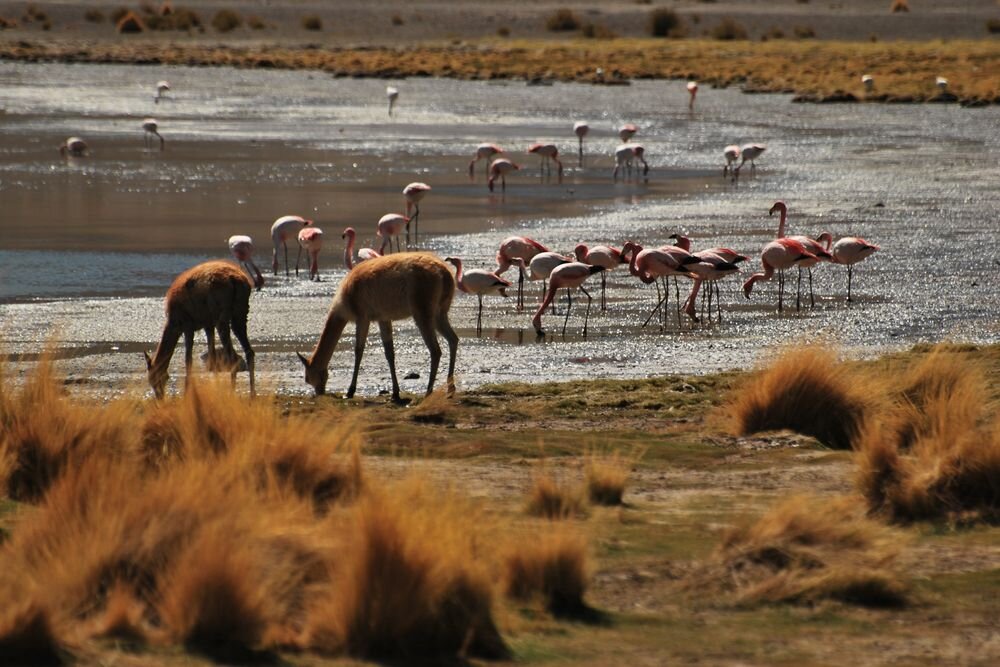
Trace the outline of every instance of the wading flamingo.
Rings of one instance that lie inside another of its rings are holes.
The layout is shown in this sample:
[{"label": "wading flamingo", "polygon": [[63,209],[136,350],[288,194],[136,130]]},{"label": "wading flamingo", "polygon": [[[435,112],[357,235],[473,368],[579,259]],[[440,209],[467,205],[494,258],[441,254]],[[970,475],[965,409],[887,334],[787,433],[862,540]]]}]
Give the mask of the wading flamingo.
[{"label": "wading flamingo", "polygon": [[156,87],[156,94],[154,98],[154,103],[158,103],[162,98],[166,98],[165,93],[169,92],[171,89],[169,82],[162,80],[157,82]]},{"label": "wading flamingo", "polygon": [[[707,309],[710,322],[712,318],[712,300],[714,287],[719,322],[722,322],[721,301],[718,286],[718,281],[725,277],[739,272],[738,263],[748,258],[727,248],[714,248],[696,252],[692,254],[699,259],[701,263],[689,265],[689,269],[696,275],[691,291],[684,305],[683,309],[693,321],[698,322],[695,304],[699,291],[703,283],[708,282]],[[704,304],[707,299],[703,299],[703,314],[705,309]]]},{"label": "wading flamingo", "polygon": [[489,171],[488,187],[491,192],[494,190],[494,182],[499,177],[501,181],[502,189],[505,193],[505,174],[519,169],[518,165],[505,158],[498,158],[491,163]]},{"label": "wading flamingo", "polygon": [[[418,231],[419,207],[419,203],[431,189],[430,185],[420,182],[412,182],[405,187],[402,192],[404,196],[405,203],[406,215],[413,222],[414,228],[414,245],[419,245]],[[406,242],[408,249],[410,245],[409,231],[410,226],[407,222],[406,229]],[[413,212],[412,217],[410,213],[412,208]]]},{"label": "wading flamingo", "polygon": [[535,143],[528,148],[528,153],[535,154],[540,156],[540,174],[545,172],[551,175],[551,162],[553,161],[557,164],[558,170],[558,177],[559,183],[562,183],[563,171],[563,167],[562,163],[558,158],[558,150],[556,146],[552,144],[547,144]]},{"label": "wading flamingo", "polygon": [[[634,165],[634,160],[638,159],[644,166],[643,171],[643,175],[648,174],[649,166],[644,157],[644,147],[637,144],[623,144],[616,149],[615,156],[616,165],[613,171],[613,180],[617,181],[617,176],[620,169],[623,169],[625,173],[622,177],[627,179],[630,175]],[[636,167],[636,174],[638,177],[638,170]]]},{"label": "wading flamingo", "polygon": [[258,292],[264,284],[264,279],[259,269],[253,261],[252,257],[254,248],[252,240],[250,236],[242,235],[234,235],[228,238],[228,246],[233,257],[241,264],[253,281]]},{"label": "wading flamingo", "polygon": [[165,146],[165,141],[158,131],[158,122],[153,118],[147,118],[142,121],[142,127],[144,131],[144,144],[147,149],[151,149],[153,140],[152,137],[155,136],[160,140],[160,150],[163,151]]},{"label": "wading flamingo", "polygon": [[846,265],[848,270],[848,302],[852,301],[851,290],[853,265],[864,260],[880,249],[878,245],[872,244],[859,237],[844,237],[834,243],[832,249],[833,262],[839,264]]},{"label": "wading flamingo", "polygon": [[217,330],[223,349],[223,362],[230,371],[233,385],[239,366],[239,358],[233,348],[230,331],[235,335],[244,352],[249,379],[251,396],[255,395],[254,370],[254,353],[247,336],[247,321],[252,284],[242,270],[224,261],[210,261],[198,265],[180,274],[172,283],[166,294],[165,307],[167,320],[158,346],[153,356],[144,351],[149,381],[157,399],[163,398],[168,377],[167,369],[179,339],[183,334],[185,346],[186,388],[190,380],[194,334],[199,328],[205,331],[208,342],[210,368],[217,368],[219,364],[215,358],[214,334]]},{"label": "wading flamingo", "polygon": [[497,268],[496,273],[500,277],[515,263],[514,259],[520,259],[523,263],[519,265],[518,300],[518,310],[523,310],[523,285],[525,277],[525,264],[529,264],[536,254],[549,252],[547,248],[531,238],[519,236],[514,236],[503,239],[496,255]]},{"label": "wading flamingo", "polygon": [[322,230],[316,227],[305,227],[298,232],[298,238],[299,250],[296,262],[296,276],[298,276],[299,267],[299,263],[303,250],[305,250],[310,261],[310,280],[320,281],[318,269],[318,257],[322,247],[323,234]]},{"label": "wading flamingo", "polygon": [[342,238],[346,240],[344,259],[346,267],[348,271],[352,270],[356,263],[366,261],[375,257],[382,256],[379,252],[371,248],[360,248],[357,254],[358,258],[356,262],[354,259],[354,249],[356,233],[354,227],[348,227],[343,231]]},{"label": "wading flamingo", "polygon": [[745,144],[740,149],[741,164],[733,170],[734,178],[737,178],[742,167],[748,160],[751,164],[751,175],[755,175],[755,159],[759,158],[765,151],[767,147],[765,144]]},{"label": "wading flamingo", "polygon": [[[808,273],[811,307],[814,307],[814,298],[811,269],[820,262],[833,260],[829,250],[832,239],[831,233],[823,232],[815,239],[805,236],[797,235],[787,237],[801,244],[814,257],[801,260],[796,264],[799,273],[796,300],[796,309],[800,309],[801,297],[801,284],[802,270],[806,269]],[[778,238],[784,238],[787,216],[787,204],[780,200],[774,203],[769,211],[769,217],[777,210],[780,214],[780,219],[778,233]]]},{"label": "wading flamingo", "polygon": [[396,237],[396,251],[400,252],[399,235],[408,224],[410,220],[406,216],[394,213],[390,213],[381,217],[377,224],[377,236],[383,238],[379,248],[379,254],[384,255],[387,243],[391,252],[391,238]]},{"label": "wading flamingo", "polygon": [[[540,298],[544,299],[547,288],[547,281],[553,270],[560,265],[574,261],[572,257],[566,256],[559,253],[549,251],[539,253],[533,256],[527,266],[521,258],[513,258],[513,262],[521,271],[525,272],[529,281],[541,280],[544,284]],[[553,304],[553,312],[555,312],[555,304]]]},{"label": "wading flamingo", "polygon": [[571,296],[573,288],[579,288],[588,299],[582,336],[586,337],[592,298],[583,286],[585,280],[595,273],[604,271],[603,266],[594,266],[578,262],[570,262],[557,267],[550,273],[548,290],[542,302],[533,317],[532,322],[537,334],[541,337],[545,335],[541,322],[541,317],[545,310],[553,300],[558,290],[562,288],[567,288],[567,304],[562,334],[565,335],[572,302]]},{"label": "wading flamingo", "polygon": [[618,135],[623,143],[627,143],[638,131],[638,127],[631,123],[624,124],[619,130]]},{"label": "wading flamingo", "polygon": [[578,139],[579,149],[578,147],[579,155],[579,166],[583,167],[583,154],[584,139],[588,134],[590,129],[589,124],[583,121],[578,121],[574,123],[573,130]]},{"label": "wading flamingo", "polygon": [[590,248],[585,244],[579,242],[573,250],[577,261],[587,264],[601,266],[606,270],[601,273],[601,310],[605,312],[607,308],[606,297],[606,274],[621,264],[628,264],[628,259],[621,251],[611,246],[600,245]]},{"label": "wading flamingo", "polygon": [[[695,274],[691,272],[690,265],[699,263],[701,260],[676,245],[653,249],[644,249],[638,244],[630,241],[623,244],[622,253],[630,256],[629,270],[631,274],[637,277],[645,284],[656,283],[658,295],[656,304],[642,326],[647,325],[654,314],[662,308],[661,328],[665,325],[667,304],[669,295],[666,279],[670,276],[685,276],[691,278],[696,278]],[[664,292],[661,298],[658,279],[663,278]],[[679,305],[678,307],[678,324],[680,324]]]},{"label": "wading flamingo", "polygon": [[729,145],[724,148],[724,156],[726,161],[723,171],[724,178],[731,169],[735,178],[735,169],[733,165],[740,157],[740,147],[737,145]]},{"label": "wading flamingo", "polygon": [[778,311],[781,312],[783,308],[783,295],[784,271],[802,260],[815,259],[815,255],[810,254],[803,245],[789,238],[779,238],[763,246],[761,259],[764,271],[750,276],[743,286],[744,295],[748,300],[754,284],[758,281],[769,281],[777,269],[779,276],[779,296]]},{"label": "wading flamingo", "polygon": [[392,382],[392,402],[401,403],[399,384],[396,373],[392,321],[412,317],[430,353],[431,361],[427,393],[431,394],[436,378],[441,356],[437,333],[444,335],[449,347],[448,394],[454,394],[454,369],[459,338],[449,323],[448,314],[456,287],[455,279],[446,264],[432,255],[421,253],[402,253],[368,260],[354,267],[340,283],[318,343],[309,357],[297,355],[305,367],[305,380],[318,395],[325,394],[329,363],[341,335],[349,322],[355,322],[355,346],[353,376],[345,397],[352,398],[356,390],[358,375],[370,325],[373,321],[378,323]]},{"label": "wading flamingo", "polygon": [[386,95],[388,102],[388,116],[391,117],[393,110],[395,104],[398,99],[399,95],[398,89],[392,86],[388,86],[386,89]]},{"label": "wading flamingo", "polygon": [[862,83],[864,87],[866,92],[871,92],[874,87],[874,78],[870,75],[867,74],[862,76]]},{"label": "wading flamingo", "polygon": [[686,88],[689,94],[689,110],[693,110],[696,96],[698,91],[698,83],[695,81],[689,81],[686,86]]},{"label": "wading flamingo", "polygon": [[63,158],[70,157],[82,157],[87,155],[89,147],[83,139],[74,136],[66,139],[59,147],[59,152]]},{"label": "wading flamingo", "polygon": [[470,180],[474,180],[474,172],[476,163],[480,160],[485,160],[486,172],[487,179],[489,176],[490,162],[493,157],[504,152],[502,148],[495,144],[491,143],[482,143],[477,146],[476,152],[474,157],[469,164],[469,174]]},{"label": "wading flamingo", "polygon": [[444,260],[453,264],[456,268],[456,280],[458,289],[463,292],[478,295],[477,335],[482,331],[483,295],[497,294],[506,298],[506,289],[511,286],[510,282],[488,271],[479,269],[472,269],[464,271],[462,261],[457,258],[448,257]]},{"label": "wading flamingo", "polygon": [[272,270],[275,276],[278,272],[278,253],[279,247],[284,248],[285,266],[286,277],[289,275],[289,267],[287,241],[292,238],[297,238],[298,229],[312,225],[313,221],[294,215],[287,215],[277,219],[271,226],[271,237],[273,246],[272,261]]}]

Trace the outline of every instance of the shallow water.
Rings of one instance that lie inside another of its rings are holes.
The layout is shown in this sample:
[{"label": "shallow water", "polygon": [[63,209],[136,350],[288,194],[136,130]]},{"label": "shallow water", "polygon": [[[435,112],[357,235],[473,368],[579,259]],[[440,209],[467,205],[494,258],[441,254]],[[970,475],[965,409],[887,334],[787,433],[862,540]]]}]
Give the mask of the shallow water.
[{"label": "shallow water", "polygon": [[[777,280],[757,285],[750,301],[742,299],[736,278],[722,282],[723,324],[677,326],[672,293],[668,326],[642,326],[656,294],[620,269],[609,275],[609,312],[591,309],[587,338],[582,337],[583,297],[577,294],[564,338],[561,317],[543,316],[548,336],[539,342],[529,323],[541,286],[529,282],[527,313],[516,313],[513,299],[486,298],[483,335],[475,336],[476,297],[458,295],[450,318],[460,334],[459,383],[466,388],[490,381],[640,376],[746,367],[778,343],[829,339],[854,355],[868,355],[918,342],[952,339],[994,343],[1000,332],[1000,265],[994,243],[1000,228],[1000,187],[992,141],[1000,121],[997,107],[971,110],[949,105],[796,105],[783,95],[750,95],[702,87],[695,114],[688,114],[683,82],[637,82],[628,87],[552,86],[422,79],[395,82],[330,78],[320,73],[150,67],[0,63],[0,257],[0,328],[8,354],[34,353],[54,338],[75,381],[105,393],[142,384],[140,350],[154,347],[162,324],[162,295],[174,274],[200,260],[226,255],[224,239],[237,232],[256,238],[258,264],[268,265],[270,223],[290,212],[312,217],[326,232],[321,283],[269,274],[266,289],[252,299],[250,329],[263,385],[278,392],[304,393],[295,351],[313,347],[343,268],[341,230],[352,224],[363,246],[373,244],[375,223],[383,213],[402,210],[401,188],[412,180],[426,181],[434,188],[421,205],[421,247],[463,257],[469,267],[491,267],[498,242],[511,233],[528,234],[552,248],[569,253],[576,242],[661,245],[677,230],[690,235],[696,248],[726,245],[754,257],[778,226],[766,213],[775,198],[789,202],[789,233],[863,236],[883,249],[854,270],[854,302],[847,305],[844,267],[822,266],[814,270],[816,308],[794,309],[795,275],[786,282],[785,311],[776,313]],[[616,129],[622,122],[636,122],[652,168],[648,183],[610,181]],[[480,141],[497,141],[523,169],[509,179],[506,195],[486,191],[481,163],[473,183],[467,177],[468,160]],[[769,144],[754,179],[745,172],[735,187],[721,178],[721,147],[750,140]],[[415,392],[426,383],[427,352],[411,323],[399,322],[396,347],[400,374],[420,373],[403,388]],[[539,139],[560,145],[567,169],[562,185],[538,177],[536,160],[522,151]],[[372,337],[358,390],[370,394],[389,385],[381,344]],[[55,147],[70,134],[86,137],[93,151],[88,158],[61,161]],[[144,150],[140,120],[155,114],[167,143],[165,152]],[[330,390],[346,387],[351,359],[348,340],[332,362]],[[577,167],[573,120],[589,120],[586,168]],[[402,91],[395,116],[387,117],[384,90],[388,82]],[[172,98],[154,105],[152,86],[165,77],[174,87]],[[755,258],[742,276],[760,267]],[[587,287],[597,297],[599,280]]]}]

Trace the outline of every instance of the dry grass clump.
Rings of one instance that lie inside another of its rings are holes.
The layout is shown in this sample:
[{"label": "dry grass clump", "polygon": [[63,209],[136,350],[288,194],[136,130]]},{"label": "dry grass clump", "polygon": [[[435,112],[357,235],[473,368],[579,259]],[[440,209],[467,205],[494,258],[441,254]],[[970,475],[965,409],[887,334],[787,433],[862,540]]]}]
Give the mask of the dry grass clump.
[{"label": "dry grass clump", "polygon": [[64,663],[64,650],[53,629],[51,614],[43,607],[35,602],[22,600],[12,600],[7,603],[0,619],[0,664],[9,665],[59,665]]},{"label": "dry grass clump", "polygon": [[392,15],[391,20],[391,24],[394,26],[399,26],[404,25],[405,21],[400,14],[397,13]]},{"label": "dry grass clump", "polygon": [[146,23],[149,28],[153,30],[165,31],[170,30],[190,30],[201,27],[201,18],[194,10],[183,7],[173,8],[166,12],[160,11],[146,17]]},{"label": "dry grass clump", "polygon": [[991,34],[995,34],[1000,33],[1000,18],[994,18],[986,21],[986,27],[987,31]]},{"label": "dry grass clump", "polygon": [[121,34],[140,33],[145,30],[145,24],[141,18],[134,12],[127,10],[116,22],[116,31]]},{"label": "dry grass clump", "polygon": [[250,29],[255,30],[264,30],[267,26],[264,20],[260,17],[256,15],[252,15],[247,18],[247,24]]},{"label": "dry grass clump", "polygon": [[583,26],[581,32],[582,35],[587,38],[606,39],[612,39],[618,36],[613,30],[604,24],[600,23],[587,22]]},{"label": "dry grass clump", "polygon": [[580,22],[572,11],[566,8],[556,9],[556,11],[550,15],[546,21],[546,26],[547,30],[555,32],[562,31],[574,31],[580,28]]},{"label": "dry grass clump", "polygon": [[235,11],[228,9],[221,9],[213,17],[212,22],[212,26],[219,32],[225,33],[234,30],[242,25],[242,17]]},{"label": "dry grass clump", "polygon": [[910,11],[908,0],[892,0],[890,7],[891,13],[908,12]]},{"label": "dry grass clump", "polygon": [[492,620],[492,584],[486,567],[480,535],[486,521],[454,495],[434,493],[418,480],[410,480],[392,493],[374,492],[365,496],[350,517],[344,517],[338,531],[346,539],[339,570],[329,594],[322,597],[312,611],[305,638],[308,644],[325,651],[374,658],[412,659],[422,656],[467,655],[496,658],[505,657],[508,652]]},{"label": "dry grass clump", "polygon": [[890,567],[897,555],[898,537],[891,530],[862,516],[855,502],[847,499],[836,501],[814,498],[793,498],[774,508],[752,525],[731,530],[724,538],[707,569],[696,577],[698,586],[713,586],[731,595],[738,604],[790,602],[808,603],[829,599],[867,606],[896,606],[907,603],[906,585]]},{"label": "dry grass clump", "polygon": [[639,450],[627,456],[618,451],[607,453],[594,452],[586,455],[584,465],[584,474],[587,491],[590,502],[597,505],[612,506],[621,505],[631,469],[644,452]]},{"label": "dry grass clump", "polygon": [[578,485],[571,485],[563,481],[558,480],[543,469],[534,476],[529,490],[526,510],[529,514],[550,519],[563,519],[586,514],[584,489]]},{"label": "dry grass clump", "polygon": [[551,612],[558,615],[576,615],[588,608],[583,599],[590,580],[591,573],[586,540],[580,534],[564,529],[556,529],[520,542],[504,556],[504,588],[508,596],[522,601],[540,597]]},{"label": "dry grass clump", "polygon": [[681,30],[683,26],[682,20],[676,12],[667,8],[658,8],[650,12],[649,17],[649,32],[654,37],[664,37],[671,36],[676,31]]},{"label": "dry grass clump", "polygon": [[816,33],[814,29],[810,26],[793,26],[793,32],[797,38],[802,39],[810,39],[816,37]]},{"label": "dry grass clump", "polygon": [[96,23],[103,23],[105,19],[105,15],[100,9],[92,8],[85,11],[84,16],[85,20],[89,22]]},{"label": "dry grass clump", "polygon": [[314,31],[321,31],[323,26],[321,18],[315,15],[309,15],[303,17],[301,21],[302,27],[307,30]]},{"label": "dry grass clump", "polygon": [[788,350],[766,370],[754,376],[735,392],[728,407],[732,430],[741,436],[762,431],[788,429],[814,437],[826,446],[837,449],[850,449],[873,403],[871,387],[862,382],[846,365],[839,363],[833,353],[818,347],[804,347]]},{"label": "dry grass clump", "polygon": [[729,17],[724,17],[712,30],[710,34],[714,39],[723,41],[744,40],[748,38],[748,34],[746,30],[740,23]]}]

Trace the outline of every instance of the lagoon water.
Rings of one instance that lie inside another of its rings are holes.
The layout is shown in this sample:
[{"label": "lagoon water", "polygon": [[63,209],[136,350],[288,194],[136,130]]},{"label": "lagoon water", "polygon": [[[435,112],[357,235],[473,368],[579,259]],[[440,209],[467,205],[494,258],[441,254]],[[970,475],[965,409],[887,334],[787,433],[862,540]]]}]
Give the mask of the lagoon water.
[{"label": "lagoon water", "polygon": [[[421,205],[421,248],[462,258],[468,267],[493,268],[497,245],[509,234],[524,234],[567,254],[577,242],[660,246],[678,231],[690,235],[695,249],[726,245],[752,257],[740,278],[722,282],[723,322],[710,327],[677,322],[673,309],[666,329],[641,326],[656,296],[653,286],[642,286],[622,268],[609,275],[609,312],[592,309],[587,338],[582,338],[583,297],[576,294],[565,337],[561,317],[545,315],[546,339],[537,340],[530,321],[541,287],[529,282],[527,312],[516,313],[514,299],[487,298],[482,336],[475,335],[475,297],[458,294],[450,319],[460,334],[459,384],[466,388],[494,381],[643,376],[748,367],[780,343],[822,340],[860,357],[928,341],[996,342],[1000,334],[1000,175],[994,144],[1000,108],[963,109],[953,105],[799,105],[785,95],[750,95],[702,86],[694,113],[688,113],[683,82],[639,81],[628,87],[413,79],[402,81],[336,79],[322,73],[163,67],[0,63],[0,336],[4,354],[31,358],[47,345],[56,347],[61,369],[83,387],[108,395],[144,385],[141,350],[154,348],[163,323],[162,295],[176,273],[201,260],[227,256],[226,237],[239,233],[252,235],[269,284],[252,298],[250,327],[262,386],[281,393],[308,393],[292,350],[307,351],[315,344],[333,293],[344,274],[342,230],[354,226],[361,245],[375,244],[375,222],[386,212],[402,212],[401,188],[414,180],[434,187]],[[778,229],[766,212],[777,198],[788,202],[790,234],[860,235],[883,248],[854,271],[854,302],[847,304],[845,268],[825,265],[814,270],[816,307],[795,310],[795,274],[786,281],[786,310],[777,313],[777,280],[759,284],[747,302],[738,284],[759,267],[759,251]],[[310,217],[326,232],[320,282],[270,273],[270,223],[285,213]],[[646,182],[610,180],[618,125],[635,122],[652,169]],[[481,162],[471,182],[466,170],[477,143],[498,142],[523,169],[509,178],[506,194],[488,192]],[[399,372],[420,374],[403,388],[418,392],[425,382],[428,354],[411,323],[396,323]],[[755,141],[769,145],[754,178],[744,171],[737,185],[721,178],[723,145]],[[537,159],[524,152],[535,140],[557,143],[566,166],[565,180],[539,178]],[[358,390],[371,396],[389,385],[378,337],[372,337]],[[332,361],[330,390],[342,391],[349,380],[351,335]],[[145,116],[157,117],[167,150],[145,150],[140,124]],[[92,155],[63,161],[56,148],[70,134],[86,138]],[[578,166],[573,121],[590,122],[584,167]],[[394,117],[386,114],[386,83],[401,89]],[[169,79],[173,89],[169,98],[154,105],[154,84]],[[172,374],[182,375],[182,354],[176,355]]]}]

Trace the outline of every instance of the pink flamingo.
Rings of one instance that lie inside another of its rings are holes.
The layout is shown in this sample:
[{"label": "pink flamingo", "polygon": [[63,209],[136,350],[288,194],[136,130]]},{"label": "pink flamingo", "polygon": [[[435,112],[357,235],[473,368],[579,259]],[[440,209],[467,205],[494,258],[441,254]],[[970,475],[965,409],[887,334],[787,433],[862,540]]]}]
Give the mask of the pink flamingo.
[{"label": "pink flamingo", "polygon": [[[718,318],[721,323],[721,295],[719,294],[718,281],[728,275],[739,272],[739,263],[747,260],[747,257],[731,249],[723,247],[716,247],[692,253],[696,257],[700,259],[700,263],[690,264],[687,268],[697,276],[694,281],[691,292],[683,305],[683,309],[693,321],[698,322],[699,318],[695,314],[695,303],[701,287],[704,282],[709,282],[708,300],[707,308],[711,320],[711,306],[714,287],[718,311]],[[675,239],[676,246],[690,252],[690,238],[680,234],[673,234],[670,238]]]},{"label": "pink flamingo", "polygon": [[399,90],[395,87],[389,85],[386,89],[386,95],[388,103],[388,115],[391,119],[394,106],[397,101],[399,97]]},{"label": "pink flamingo", "polygon": [[158,122],[153,118],[147,118],[142,121],[142,127],[144,131],[144,142],[147,149],[150,149],[152,145],[152,136],[158,137],[160,142],[160,150],[163,151],[165,146],[165,141],[158,131]]},{"label": "pink flamingo", "polygon": [[[631,254],[629,269],[631,274],[637,277],[645,284],[656,283],[659,299],[642,326],[647,325],[655,313],[663,306],[661,328],[665,322],[669,292],[666,282],[666,277],[680,275],[692,278],[697,276],[690,271],[690,266],[702,261],[678,246],[670,246],[654,249],[644,249],[638,244],[630,241],[625,243],[622,249],[623,254]],[[661,299],[658,278],[664,279],[664,294]],[[681,317],[678,310],[678,325]]]},{"label": "pink flamingo", "polygon": [[648,174],[649,166],[644,157],[644,147],[637,144],[623,144],[616,150],[615,155],[616,165],[613,171],[613,180],[617,181],[617,175],[620,169],[624,169],[626,179],[631,172],[636,158],[644,164],[643,175]]},{"label": "pink flamingo", "polygon": [[[547,251],[535,254],[527,265],[521,257],[512,258],[512,263],[520,269],[522,273],[526,272],[528,281],[542,280],[543,284],[541,296],[542,300],[547,290],[547,282],[553,270],[560,265],[574,261],[572,257],[566,256],[556,252]],[[555,304],[553,304],[553,312],[555,315]]]},{"label": "pink flamingo", "polygon": [[619,129],[618,134],[622,142],[627,143],[638,131],[638,127],[634,124],[630,123],[626,123]]},{"label": "pink flamingo", "polygon": [[579,262],[570,262],[557,267],[550,273],[548,290],[543,301],[533,316],[532,323],[538,336],[546,335],[541,326],[541,316],[554,298],[557,291],[561,288],[567,288],[567,305],[562,334],[565,335],[572,302],[571,296],[573,288],[579,288],[586,296],[588,301],[583,330],[583,336],[586,337],[592,298],[583,286],[586,279],[595,273],[604,271],[603,266],[593,266]]},{"label": "pink flamingo", "polygon": [[279,247],[284,247],[286,277],[289,275],[289,269],[287,241],[292,235],[295,230],[312,225],[313,221],[294,215],[288,215],[279,218],[272,224],[271,231],[271,236],[273,245],[272,264],[273,273],[276,275],[278,271],[278,251]]},{"label": "pink flamingo", "polygon": [[399,235],[408,224],[410,219],[405,216],[400,214],[390,213],[381,217],[377,224],[377,236],[381,237],[382,241],[379,250],[379,254],[384,254],[387,243],[391,249],[391,238],[396,237],[396,251],[400,252],[399,241]]},{"label": "pink flamingo", "polygon": [[296,262],[296,274],[298,277],[299,262],[304,249],[310,259],[310,280],[320,281],[318,270],[318,256],[322,247],[322,238],[323,234],[322,230],[316,227],[305,227],[299,231],[298,236],[299,250]]},{"label": "pink flamingo", "polygon": [[763,246],[761,260],[765,271],[753,274],[743,285],[744,296],[749,299],[754,284],[758,281],[767,281],[771,279],[776,269],[779,273],[779,298],[778,311],[781,312],[783,308],[783,293],[784,271],[793,266],[798,262],[807,259],[815,259],[815,255],[810,254],[802,244],[788,238],[779,238]]},{"label": "pink flamingo", "polygon": [[356,233],[354,227],[349,227],[344,230],[342,236],[346,241],[344,259],[346,267],[348,271],[352,270],[355,264],[377,257],[382,256],[379,252],[371,248],[360,248],[358,251],[358,258],[356,263],[354,260],[354,249]]},{"label": "pink flamingo", "polygon": [[[803,245],[814,257],[801,260],[797,263],[799,277],[797,289],[796,308],[800,309],[801,295],[801,286],[802,268],[807,269],[809,281],[811,307],[815,306],[812,281],[811,268],[821,261],[829,261],[833,259],[829,251],[832,235],[828,232],[823,232],[815,239],[806,236],[798,235],[787,237]],[[785,202],[779,200],[774,203],[769,211],[770,216],[777,210],[780,214],[780,218],[778,234],[778,238],[783,238],[787,219],[787,206]]]},{"label": "pink flamingo", "polygon": [[498,294],[506,299],[506,289],[510,287],[511,283],[495,274],[482,269],[472,269],[464,271],[462,261],[457,258],[449,257],[444,260],[453,264],[456,268],[456,281],[458,289],[463,292],[478,295],[477,335],[482,331],[483,295]]},{"label": "pink flamingo", "polygon": [[559,183],[562,183],[563,169],[562,163],[558,158],[558,150],[556,146],[552,144],[548,144],[534,143],[528,149],[528,153],[541,156],[540,167],[540,174],[544,171],[551,175],[551,162],[554,161],[558,167],[558,175]]},{"label": "pink flamingo", "polygon": [[[519,236],[513,236],[503,240],[496,255],[497,268],[496,272],[498,276],[503,275],[511,266],[516,264],[519,269],[518,296],[518,310],[523,310],[523,285],[525,277],[525,266],[539,253],[549,252],[547,248],[531,238]],[[520,259],[521,263],[517,264],[515,259]]]},{"label": "pink flamingo", "polygon": [[253,261],[252,256],[254,248],[252,240],[250,236],[242,235],[234,235],[228,238],[228,246],[232,255],[242,266],[254,282],[255,287],[259,291],[264,284],[264,279],[259,269]]},{"label": "pink flamingo", "polygon": [[872,244],[859,237],[845,237],[838,240],[833,244],[832,255],[832,261],[838,264],[846,265],[848,270],[848,302],[852,301],[851,292],[853,265],[862,261],[880,249],[878,245]]},{"label": "pink flamingo", "polygon": [[156,85],[156,94],[154,98],[154,103],[158,103],[161,99],[166,98],[165,93],[169,92],[171,89],[170,83],[164,80],[159,80]]},{"label": "pink flamingo", "polygon": [[689,110],[693,110],[696,96],[698,91],[698,83],[695,81],[689,81],[686,86],[686,88],[689,94]]},{"label": "pink flamingo", "polygon": [[68,138],[60,145],[59,150],[62,157],[66,158],[67,156],[74,157],[82,157],[88,154],[88,144],[81,138],[73,136]]},{"label": "pink flamingo", "polygon": [[490,161],[493,157],[504,152],[502,148],[495,144],[491,143],[482,143],[477,146],[476,152],[474,157],[469,164],[469,174],[470,180],[474,180],[474,171],[476,163],[480,160],[485,160],[487,178],[489,174]]},{"label": "pink flamingo", "polygon": [[732,166],[740,157],[740,147],[737,145],[729,145],[724,148],[723,154],[726,160],[726,164],[723,170],[723,176],[725,177],[730,170],[731,170],[735,179],[735,167]]},{"label": "pink flamingo", "polygon": [[583,121],[576,121],[573,128],[574,134],[578,137],[579,149],[579,166],[583,168],[583,149],[584,139],[588,134],[590,129],[589,124]]},{"label": "pink flamingo", "polygon": [[[416,247],[419,243],[418,234],[419,203],[423,198],[431,189],[430,185],[420,182],[412,182],[403,189],[403,193],[405,201],[405,210],[406,214],[414,224],[414,244]],[[409,232],[409,223],[406,224],[406,244],[408,248],[410,247]],[[414,211],[412,217],[410,214],[411,209]]]},{"label": "pink flamingo", "polygon": [[494,182],[499,176],[502,186],[502,191],[505,191],[505,174],[519,169],[518,165],[505,158],[498,158],[491,163],[489,171],[488,188],[492,192],[494,188]]},{"label": "pink flamingo", "polygon": [[751,176],[755,175],[755,159],[761,156],[767,147],[765,144],[759,144],[754,143],[743,145],[740,149],[741,164],[733,170],[734,179],[738,178],[742,166],[748,161],[751,163]]},{"label": "pink flamingo", "polygon": [[588,264],[601,266],[606,270],[601,275],[601,310],[605,312],[607,308],[606,299],[606,274],[622,263],[628,263],[628,260],[621,251],[611,246],[599,245],[589,249],[586,244],[580,243],[573,249],[577,261]]}]

